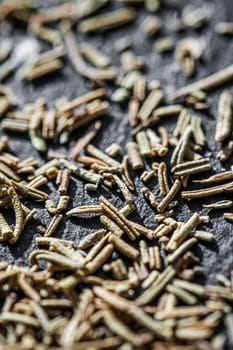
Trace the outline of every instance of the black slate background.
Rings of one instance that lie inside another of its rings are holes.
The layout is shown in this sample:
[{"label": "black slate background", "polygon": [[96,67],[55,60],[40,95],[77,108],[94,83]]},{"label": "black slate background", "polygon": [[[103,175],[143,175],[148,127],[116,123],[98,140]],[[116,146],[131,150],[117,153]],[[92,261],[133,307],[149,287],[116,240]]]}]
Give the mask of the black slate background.
[{"label": "black slate background", "polygon": [[[199,1],[187,1],[163,0],[163,5],[158,14],[163,19],[163,26],[158,38],[167,35],[175,39],[191,36],[201,38],[205,44],[205,50],[202,62],[198,65],[196,76],[192,79],[186,79],[181,72],[179,64],[174,61],[173,53],[162,55],[156,52],[153,46],[155,40],[145,36],[139,25],[148,14],[142,7],[137,7],[137,18],[134,23],[113,31],[91,35],[84,35],[76,33],[77,41],[86,40],[100,48],[113,59],[111,63],[119,67],[119,56],[114,47],[116,41],[124,36],[129,36],[133,43],[133,48],[136,54],[144,57],[146,62],[145,74],[149,80],[158,79],[167,94],[182,86],[190,81],[198,79],[232,64],[233,50],[233,39],[217,35],[214,31],[215,22],[226,20],[232,20],[233,8],[231,0]],[[194,201],[187,203],[178,198],[180,203],[174,214],[180,220],[186,221],[195,211],[210,215],[211,222],[202,227],[216,236],[216,244],[210,245],[199,245],[196,250],[206,271],[205,277],[208,282],[214,282],[216,273],[224,273],[228,278],[233,267],[233,225],[222,218],[223,211],[211,211],[201,209],[201,204],[211,202],[215,198]],[[34,83],[27,83],[16,80],[12,75],[5,83],[12,87],[22,103],[35,101],[38,97],[45,97],[49,106],[53,106],[54,100],[64,95],[70,100],[88,91],[89,89],[87,82],[74,71],[68,59],[66,59],[64,67],[60,73],[54,74],[49,78],[41,79]],[[27,259],[30,253],[35,247],[35,237],[39,235],[35,229],[38,224],[48,225],[50,218],[46,211],[40,203],[28,202],[27,206],[39,208],[39,212],[27,226],[18,243],[12,246],[5,244],[0,244],[0,259],[21,265],[27,264]],[[94,143],[103,150],[113,142],[117,142],[124,148],[125,143],[130,139],[130,128],[128,122],[127,107],[111,104],[100,133]],[[182,6],[189,4],[211,6],[212,14],[208,24],[200,32],[190,29],[178,34],[172,32],[171,27],[172,20],[180,15]],[[216,154],[220,146],[214,142],[214,138],[217,110],[217,102],[222,88],[209,94],[210,109],[208,113],[195,113],[202,117],[204,129],[209,140],[204,154],[210,157],[215,172],[231,168],[232,158],[223,166],[216,158]],[[100,227],[97,218],[93,217],[87,218],[75,218],[71,220],[63,220],[55,236],[73,240],[77,242],[85,236]],[[111,198],[110,192],[101,189],[95,194],[90,194],[85,191],[82,182],[78,179],[72,179],[70,186],[72,197],[69,208],[79,205],[88,204],[97,204],[99,195],[103,192],[106,197]],[[154,219],[154,213],[140,194],[141,183],[138,178],[140,174],[136,174],[135,179],[136,184],[135,199],[138,211],[131,217],[153,229],[156,225]],[[34,150],[26,137],[10,134],[10,145],[13,152],[22,159],[32,155],[40,158],[42,164],[46,158]],[[26,32],[25,28],[10,22],[13,28],[9,31],[1,27],[0,40],[8,35],[13,36],[15,42],[19,42],[29,36]],[[50,148],[68,154],[75,141],[82,134],[83,128],[79,133],[75,132],[69,144],[64,147],[51,145]],[[120,194],[114,193],[113,201],[119,208],[124,205]],[[164,123],[171,131],[174,127],[176,120],[172,117]],[[44,1],[37,2],[44,7],[55,5],[57,1]],[[47,189],[52,198],[56,199],[56,191],[52,184]],[[150,186],[155,194],[159,190],[155,180]],[[114,87],[107,87],[108,97],[114,91]],[[40,42],[41,49],[47,49],[50,47]],[[224,196],[219,196],[218,199],[231,198],[231,194]],[[190,181],[190,188],[196,188],[199,186],[193,186]],[[233,88],[230,84],[229,87],[233,94]]]}]

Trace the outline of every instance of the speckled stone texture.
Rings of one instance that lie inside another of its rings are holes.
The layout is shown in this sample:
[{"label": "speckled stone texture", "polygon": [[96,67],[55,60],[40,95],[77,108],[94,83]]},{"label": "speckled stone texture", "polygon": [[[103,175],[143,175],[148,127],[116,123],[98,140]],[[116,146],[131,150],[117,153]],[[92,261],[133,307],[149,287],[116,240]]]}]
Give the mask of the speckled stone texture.
[{"label": "speckled stone texture", "polygon": [[[161,55],[154,50],[154,39],[147,38],[139,26],[147,14],[140,6],[137,11],[138,16],[134,23],[103,34],[85,35],[76,33],[77,41],[86,40],[92,43],[112,58],[112,64],[119,66],[119,56],[113,47],[116,41],[126,35],[130,37],[133,43],[133,48],[136,54],[141,56],[145,59],[146,65],[145,74],[148,80],[159,79],[163,88],[167,94],[189,82],[200,78],[232,64],[233,50],[233,39],[220,36],[214,32],[214,24],[221,20],[232,20],[233,9],[231,0],[225,1],[194,1],[196,5],[207,5],[211,7],[212,15],[207,25],[200,31],[188,30],[178,34],[171,31],[171,20],[181,12],[182,5],[194,2],[186,1],[164,0],[162,8],[158,13],[164,22],[159,37],[168,36],[176,40],[185,37],[199,37],[203,42],[205,46],[204,56],[197,68],[196,76],[192,79],[186,79],[181,72],[179,64],[175,62],[173,52]],[[206,271],[205,277],[208,282],[214,282],[216,273],[222,273],[229,277],[230,271],[233,267],[233,225],[223,219],[223,211],[210,211],[201,207],[202,203],[210,203],[214,198],[193,201],[189,203],[178,197],[179,205],[175,211],[175,217],[185,222],[195,211],[210,215],[210,223],[201,227],[214,234],[217,244],[209,245],[199,244],[196,250]],[[14,90],[22,102],[30,102],[43,96],[51,107],[55,99],[64,95],[70,100],[88,91],[89,89],[87,82],[75,72],[67,57],[64,67],[60,73],[53,74],[49,78],[41,79],[34,83],[18,82],[13,75],[6,81]],[[36,226],[41,223],[47,225],[49,221],[49,216],[41,203],[25,203],[30,207],[34,206],[40,210],[35,219],[31,221],[27,226],[18,243],[14,245],[0,244],[0,258],[21,265],[27,264],[28,255],[35,249]],[[112,103],[108,114],[104,119],[102,130],[95,140],[95,144],[103,150],[113,142],[117,142],[124,148],[125,143],[131,138],[127,112],[127,106],[122,106]],[[218,172],[231,167],[232,158],[223,166],[216,158],[216,154],[220,146],[214,142],[214,138],[217,110],[217,102],[222,88],[209,94],[210,111],[202,113],[194,113],[202,117],[204,129],[207,135],[208,145],[205,150],[205,155],[210,157],[214,170]],[[97,218],[93,216],[89,218],[73,218],[69,220],[63,220],[56,233],[56,237],[71,239],[77,242],[85,236],[100,227]],[[97,204],[99,195],[103,193],[106,197],[111,198],[110,192],[101,190],[91,195],[85,191],[83,182],[78,179],[71,178],[70,191],[72,196],[69,208],[79,205],[88,204]],[[154,213],[140,194],[141,183],[139,179],[139,173],[134,174],[136,184],[135,199],[137,211],[132,217],[151,228],[155,228]],[[14,153],[22,159],[32,155],[40,158],[42,163],[46,158],[38,154],[32,147],[26,137],[10,134],[10,146]],[[74,145],[75,141],[82,133],[84,129],[79,132],[75,132],[67,146],[63,147],[51,145],[50,149],[69,154],[69,149]],[[28,35],[23,27],[18,27],[11,31],[15,41],[25,40]],[[123,206],[122,196],[115,192],[112,198],[114,203],[119,207]],[[174,117],[164,121],[165,125],[172,131],[176,121]],[[57,196],[55,188],[50,184],[47,189],[54,200]],[[156,194],[158,190],[158,186],[156,181],[149,186]],[[43,0],[42,6],[53,5],[57,2]],[[214,199],[229,199],[233,196],[229,194]],[[108,97],[114,91],[114,87],[107,87]],[[7,32],[1,31],[0,38],[7,36]],[[40,43],[42,50],[50,48]],[[197,183],[194,187],[190,181],[190,188],[198,188]],[[233,93],[233,88],[229,86]]]}]

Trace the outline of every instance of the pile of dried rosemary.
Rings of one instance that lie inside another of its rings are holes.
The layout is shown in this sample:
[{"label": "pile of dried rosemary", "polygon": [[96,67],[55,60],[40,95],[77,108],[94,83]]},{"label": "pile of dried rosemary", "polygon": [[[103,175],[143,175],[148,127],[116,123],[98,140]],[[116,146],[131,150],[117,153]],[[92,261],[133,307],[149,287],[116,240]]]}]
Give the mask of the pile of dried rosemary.
[{"label": "pile of dried rosemary", "polygon": [[[0,85],[0,104],[1,128],[9,135],[0,137],[0,241],[10,245],[16,243],[38,210],[28,208],[39,200],[52,218],[46,227],[40,223],[37,227],[36,249],[29,256],[29,267],[22,267],[0,260],[0,350],[29,349],[110,349],[131,350],[135,349],[174,350],[222,350],[226,346],[233,347],[233,276],[216,275],[218,285],[200,284],[200,278],[205,272],[192,248],[199,244],[212,244],[216,237],[202,227],[212,219],[195,211],[185,222],[177,219],[176,208],[188,201],[222,194],[220,200],[202,204],[203,209],[223,210],[223,217],[233,223],[233,212],[225,211],[233,207],[233,201],[224,194],[233,192],[233,170],[215,173],[211,160],[205,156],[206,138],[201,119],[193,111],[207,110],[209,106],[207,92],[233,79],[233,65],[174,92],[172,99],[184,98],[181,104],[167,104],[159,81],[148,81],[143,73],[144,59],[135,54],[126,37],[115,45],[120,58],[120,67],[112,67],[110,58],[87,42],[77,43],[72,25],[82,34],[115,28],[135,20],[137,12],[125,6],[99,14],[94,14],[108,4],[108,0],[90,0],[68,1],[55,7],[39,10],[31,0],[4,1],[0,4],[0,24],[11,18],[27,24],[30,33],[52,45],[51,49],[19,64],[10,57],[14,46],[8,37],[0,47],[0,81],[5,80],[13,71],[22,79],[30,81],[43,77],[62,68],[67,56],[76,72],[87,79],[92,90],[70,101],[63,96],[55,101],[53,109],[48,107],[44,99],[38,99],[34,103],[19,105],[17,97],[7,85]],[[93,143],[102,126],[102,120],[109,111],[112,103],[128,103],[129,124],[132,128],[132,139],[122,147],[115,142],[102,151]],[[226,143],[216,157],[223,162],[230,158],[233,151],[233,141],[229,140],[232,127],[232,97],[230,91],[224,89],[219,97],[215,139],[217,143]],[[93,215],[99,217],[99,229],[77,243],[56,237],[61,222],[66,222],[76,216],[87,216],[90,220]],[[187,76],[194,74],[196,65],[204,50],[197,39],[186,38],[176,43],[175,56]],[[142,30],[149,36],[157,35],[162,24],[160,17],[153,15],[160,7],[160,0],[122,0],[117,2],[133,5],[144,5],[149,14],[142,24]],[[47,159],[42,165],[34,155],[22,160],[13,153],[9,140],[13,132],[27,134],[32,145],[38,152],[45,152]],[[208,13],[200,8],[185,7],[174,29],[199,28],[208,21]],[[96,193],[96,204],[71,207],[70,179],[82,179],[86,191]],[[155,219],[150,228],[136,221],[133,214],[138,209],[136,203],[135,180],[138,176],[141,184],[140,201],[145,200],[155,213]],[[65,144],[69,142],[71,134],[80,129],[84,132],[68,155],[48,150],[51,144]],[[155,47],[159,52],[170,51],[175,46],[169,37],[156,40]],[[216,33],[232,35],[232,23],[218,23]],[[110,195],[120,196],[124,204],[119,208],[103,195],[107,190]],[[168,131],[163,122],[167,118],[178,119],[172,131]],[[107,97],[105,86],[110,82],[116,86],[111,98]],[[57,188],[58,200],[54,202],[51,184]],[[157,193],[153,185],[155,181],[158,188]],[[14,223],[7,222],[13,217]],[[191,182],[193,190],[188,189]],[[203,173],[209,174],[203,179]]]}]

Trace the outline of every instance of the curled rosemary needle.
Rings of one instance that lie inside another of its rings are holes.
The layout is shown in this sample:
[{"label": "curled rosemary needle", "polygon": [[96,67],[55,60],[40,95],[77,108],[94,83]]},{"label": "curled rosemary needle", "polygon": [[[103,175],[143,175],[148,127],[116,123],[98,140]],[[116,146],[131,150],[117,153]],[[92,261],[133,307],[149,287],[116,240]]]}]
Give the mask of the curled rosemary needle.
[{"label": "curled rosemary needle", "polygon": [[101,206],[95,205],[87,205],[85,206],[80,206],[72,209],[66,213],[67,217],[74,216],[72,215],[77,215],[89,213],[102,213],[102,209]]},{"label": "curled rosemary needle", "polygon": [[83,59],[80,52],[78,45],[75,40],[75,38],[73,34],[70,29],[70,24],[66,22],[62,23],[61,28],[63,34],[69,57],[74,67],[79,74],[91,80],[101,81],[108,80],[113,80],[116,78],[117,74],[115,70],[110,68],[103,69],[99,69],[89,66]]},{"label": "curled rosemary needle", "polygon": [[175,181],[169,191],[161,202],[158,204],[157,209],[159,212],[163,212],[176,195],[179,190],[181,186],[181,182],[179,180],[175,180]]},{"label": "curled rosemary needle", "polygon": [[10,240],[13,236],[13,232],[11,228],[5,219],[4,217],[0,212],[0,242]]},{"label": "curled rosemary needle", "polygon": [[20,200],[17,194],[13,188],[12,187],[8,189],[8,193],[11,199],[12,206],[15,212],[15,227],[13,232],[13,236],[10,240],[10,243],[16,243],[19,238],[22,232],[24,226],[23,213],[23,212]]}]

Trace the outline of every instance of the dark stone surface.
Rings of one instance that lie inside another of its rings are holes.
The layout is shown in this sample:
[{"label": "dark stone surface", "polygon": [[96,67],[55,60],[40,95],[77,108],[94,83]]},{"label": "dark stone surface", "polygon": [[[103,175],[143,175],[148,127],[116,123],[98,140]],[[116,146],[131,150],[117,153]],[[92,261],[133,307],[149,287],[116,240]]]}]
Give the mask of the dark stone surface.
[{"label": "dark stone surface", "polygon": [[[195,1],[195,5],[206,5],[211,7],[212,14],[207,25],[200,31],[195,31],[191,29],[179,34],[171,32],[171,20],[180,14],[182,6],[193,1],[187,1],[163,0],[164,5],[158,13],[163,21],[162,29],[158,38],[167,35],[177,40],[183,37],[199,37],[205,43],[205,50],[202,62],[198,65],[196,76],[192,79],[186,79],[181,72],[179,64],[174,61],[173,53],[162,55],[158,54],[154,48],[154,39],[147,38],[140,28],[140,24],[147,14],[143,8],[138,7],[137,18],[134,23],[104,34],[86,35],[76,34],[77,41],[85,40],[89,41],[112,57],[112,64],[119,66],[119,56],[114,49],[114,45],[118,39],[125,35],[129,36],[132,40],[135,53],[144,57],[146,62],[145,74],[149,80],[159,79],[166,93],[173,91],[192,80],[196,80],[231,64],[233,55],[233,39],[217,35],[214,31],[214,24],[221,20],[232,20],[232,1]],[[202,227],[216,236],[216,245],[200,245],[196,249],[206,270],[206,280],[214,282],[216,273],[223,273],[228,277],[233,265],[232,253],[233,249],[233,235],[232,224],[223,220],[222,211],[211,211],[201,209],[201,204],[209,202],[215,199],[184,203],[179,196],[179,205],[175,212],[175,216],[180,220],[186,221],[195,211],[210,215],[210,223]],[[5,82],[12,87],[22,102],[29,102],[41,97],[45,97],[48,105],[52,106],[55,99],[65,95],[69,100],[89,90],[87,82],[74,71],[68,59],[60,73],[54,74],[49,78],[39,80],[35,83],[27,83],[19,81],[13,76]],[[47,225],[50,217],[40,203],[33,202],[27,205],[40,209],[35,219],[27,225],[18,243],[12,246],[5,244],[0,244],[0,258],[21,265],[27,264],[27,258],[31,251],[35,248],[36,226],[41,223]],[[105,119],[101,132],[94,142],[103,150],[115,140],[123,147],[130,138],[130,128],[128,123],[127,108],[113,103],[109,109],[109,114]],[[219,89],[209,95],[210,109],[208,113],[194,113],[202,117],[204,128],[208,138],[208,145],[205,150],[205,155],[210,157],[215,171],[229,169],[232,163],[232,157],[224,166],[216,160],[216,154],[220,146],[214,142],[214,137],[218,98],[222,89]],[[89,233],[99,228],[98,219],[93,218],[64,220],[57,231],[56,236],[71,239],[77,242]],[[137,186],[135,193],[135,199],[137,207],[136,219],[149,227],[155,227],[154,213],[140,194],[141,183],[136,173],[135,179]],[[85,192],[82,181],[72,178],[69,192],[73,194],[69,209],[77,205],[98,203],[98,193],[91,195]],[[26,136],[20,137],[11,133],[10,138],[11,149],[23,160],[32,154],[40,158],[42,164],[43,158],[32,147]],[[24,28],[16,26],[11,33],[16,43],[28,36]],[[58,150],[67,154],[77,138],[83,130],[73,135],[69,145],[63,147],[51,145],[50,149]],[[165,121],[165,125],[172,130],[176,122],[175,117]],[[115,193],[114,203],[121,207],[123,202],[120,194]],[[52,192],[52,198],[56,198],[55,186],[49,185],[48,192]],[[159,189],[155,182],[149,186],[156,193]],[[109,97],[114,89],[110,86],[107,90]],[[231,194],[217,198],[232,198]],[[105,196],[110,197],[109,193],[105,190]],[[2,32],[0,39],[7,34]],[[41,1],[43,5],[51,2]],[[192,186],[190,181],[190,187],[196,188],[199,186]],[[233,91],[231,84],[229,88]]]}]

